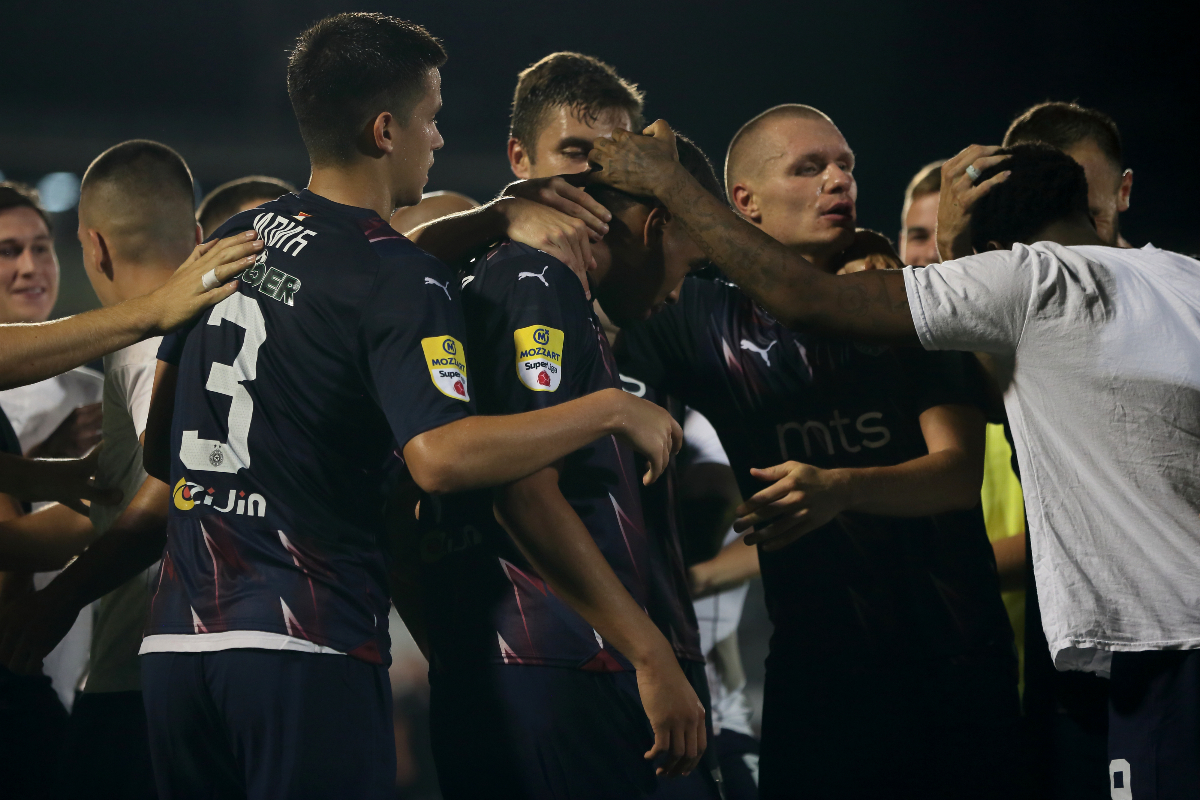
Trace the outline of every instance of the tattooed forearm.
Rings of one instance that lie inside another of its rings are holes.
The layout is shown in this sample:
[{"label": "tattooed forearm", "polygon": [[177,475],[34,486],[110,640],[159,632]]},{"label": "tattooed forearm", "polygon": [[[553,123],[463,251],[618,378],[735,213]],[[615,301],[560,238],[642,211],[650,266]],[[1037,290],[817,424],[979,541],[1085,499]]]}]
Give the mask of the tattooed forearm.
[{"label": "tattooed forearm", "polygon": [[735,214],[722,202],[710,194],[684,169],[678,168],[656,193],[705,254],[736,284],[785,326],[854,337],[865,337],[877,340],[914,340],[915,336],[902,275],[899,271],[867,271],[840,277],[827,274],[796,253]]}]

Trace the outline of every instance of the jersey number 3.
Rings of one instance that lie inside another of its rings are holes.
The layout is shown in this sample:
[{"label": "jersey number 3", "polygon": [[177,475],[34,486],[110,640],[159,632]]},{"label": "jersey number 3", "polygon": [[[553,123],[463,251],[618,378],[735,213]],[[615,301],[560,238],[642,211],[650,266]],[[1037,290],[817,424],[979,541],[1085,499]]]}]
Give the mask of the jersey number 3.
[{"label": "jersey number 3", "polygon": [[264,318],[256,300],[236,292],[214,307],[207,324],[218,327],[225,320],[244,329],[244,341],[232,365],[216,362],[211,365],[206,385],[208,391],[226,395],[232,398],[227,423],[228,441],[200,439],[197,430],[183,430],[180,459],[188,470],[235,474],[240,469],[250,467],[251,460],[248,448],[248,436],[253,414],[253,400],[241,382],[255,380],[258,352],[266,337]]}]

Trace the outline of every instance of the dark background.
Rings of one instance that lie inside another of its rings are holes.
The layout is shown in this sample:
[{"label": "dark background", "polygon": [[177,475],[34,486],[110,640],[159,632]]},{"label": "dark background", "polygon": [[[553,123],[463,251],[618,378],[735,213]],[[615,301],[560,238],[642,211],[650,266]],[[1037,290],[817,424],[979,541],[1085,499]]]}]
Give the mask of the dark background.
[{"label": "dark background", "polygon": [[[1132,209],[1121,220],[1127,239],[1193,253],[1200,251],[1196,212],[1199,59],[1194,25],[1162,4],[1021,2],[972,7],[952,2],[783,3],[517,2],[354,3],[310,0],[212,0],[193,3],[7,3],[0,57],[0,172],[33,183],[49,172],[81,173],[101,150],[126,138],[150,137],[174,146],[188,160],[202,191],[248,173],[267,173],[304,185],[308,166],[285,93],[285,54],[299,32],[321,16],[343,10],[377,10],[417,21],[444,40],[451,57],[443,71],[445,149],[438,154],[428,189],[450,188],[485,200],[510,178],[504,154],[510,101],[517,71],[553,50],[575,49],[606,59],[647,93],[647,119],[662,117],[695,139],[719,165],[732,133],[749,117],[778,102],[807,102],[832,115],[857,153],[861,224],[895,236],[904,184],[924,162],[951,155],[969,143],[998,143],[1014,114],[1044,99],[1074,100],[1107,111],[1120,125],[1135,178]],[[77,311],[95,303],[79,266],[71,211],[58,220],[64,287],[57,314]]]}]

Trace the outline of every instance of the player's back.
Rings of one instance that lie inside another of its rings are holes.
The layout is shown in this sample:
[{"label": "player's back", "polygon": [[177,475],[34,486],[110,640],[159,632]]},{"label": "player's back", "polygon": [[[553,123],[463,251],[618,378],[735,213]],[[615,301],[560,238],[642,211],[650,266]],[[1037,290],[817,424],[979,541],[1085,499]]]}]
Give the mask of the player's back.
[{"label": "player's back", "polygon": [[372,211],[340,205],[303,190],[234,217],[216,234],[221,237],[255,227],[266,245],[255,264],[241,275],[239,291],[202,316],[191,330],[165,343],[160,358],[179,364],[171,442],[173,495],[167,552],[144,651],[224,649],[229,646],[347,652],[375,663],[388,658],[386,573],[375,537],[381,528],[382,484],[398,442],[467,414],[466,369],[456,362],[455,343],[464,337],[452,272],[391,229]]}]

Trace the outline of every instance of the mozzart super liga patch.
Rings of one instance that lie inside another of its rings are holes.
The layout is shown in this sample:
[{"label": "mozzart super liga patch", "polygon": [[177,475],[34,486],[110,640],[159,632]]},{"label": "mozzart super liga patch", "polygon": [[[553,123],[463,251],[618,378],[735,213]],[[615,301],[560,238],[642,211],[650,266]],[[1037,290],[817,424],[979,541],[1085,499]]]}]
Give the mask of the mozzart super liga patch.
[{"label": "mozzart super liga patch", "polygon": [[517,374],[524,385],[535,391],[553,392],[559,387],[562,371],[562,354],[564,335],[562,331],[545,326],[534,325],[514,331]]},{"label": "mozzart super liga patch", "polygon": [[464,348],[460,342],[451,336],[436,336],[422,339],[421,344],[430,372],[431,378],[437,389],[450,398],[465,401],[469,400]]}]

